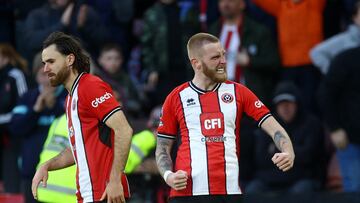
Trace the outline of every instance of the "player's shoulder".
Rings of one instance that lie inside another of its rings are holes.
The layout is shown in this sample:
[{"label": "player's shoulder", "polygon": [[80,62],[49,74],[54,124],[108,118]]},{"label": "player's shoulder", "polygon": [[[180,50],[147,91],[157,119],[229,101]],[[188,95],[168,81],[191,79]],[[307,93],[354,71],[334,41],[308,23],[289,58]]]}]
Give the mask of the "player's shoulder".
[{"label": "player's shoulder", "polygon": [[235,86],[235,88],[239,90],[248,89],[247,87],[242,84],[229,80],[227,80],[223,83],[227,84],[231,84]]},{"label": "player's shoulder", "polygon": [[89,73],[84,73],[81,77],[79,81],[80,88],[83,89],[91,90],[91,88],[95,88],[101,86],[108,86],[108,84],[102,80],[102,79],[97,76],[93,75]]},{"label": "player's shoulder", "polygon": [[89,73],[84,73],[81,77],[80,82],[83,84],[99,83],[105,82],[102,79],[97,76],[93,75]]},{"label": "player's shoulder", "polygon": [[183,90],[188,87],[189,87],[189,82],[186,82],[182,84],[173,89],[169,94],[168,97],[172,97],[176,96]]}]

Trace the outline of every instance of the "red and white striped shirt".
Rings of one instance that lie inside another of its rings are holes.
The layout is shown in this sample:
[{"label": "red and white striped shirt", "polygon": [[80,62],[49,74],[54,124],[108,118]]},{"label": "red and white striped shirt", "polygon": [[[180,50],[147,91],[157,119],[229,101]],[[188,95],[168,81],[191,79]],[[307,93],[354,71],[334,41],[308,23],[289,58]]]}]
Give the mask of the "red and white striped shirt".
[{"label": "red and white striped shirt", "polygon": [[[68,124],[69,138],[74,158],[77,165],[76,179],[77,187],[77,198],[79,203],[99,201],[106,187],[109,178],[113,160],[114,132],[110,128],[105,125],[106,120],[112,116],[116,112],[122,109],[114,97],[110,86],[97,77],[86,73],[81,73],[76,79],[66,100],[66,112]],[[125,196],[129,197],[129,187],[125,175],[122,175],[122,182]]]},{"label": "red and white striped shirt", "polygon": [[178,149],[174,170],[183,170],[187,172],[189,178],[186,189],[178,191],[171,189],[170,197],[179,196],[211,195],[242,194],[239,184],[239,164],[240,142],[240,122],[243,111],[256,120],[260,126],[265,119],[271,116],[268,109],[264,105],[252,92],[243,85],[229,81],[226,82],[217,84],[213,90],[206,92],[198,88],[191,82],[184,83],[172,91],[167,97],[163,106],[163,110],[160,123],[158,129],[158,137],[164,138],[175,139],[179,131],[181,144]]}]

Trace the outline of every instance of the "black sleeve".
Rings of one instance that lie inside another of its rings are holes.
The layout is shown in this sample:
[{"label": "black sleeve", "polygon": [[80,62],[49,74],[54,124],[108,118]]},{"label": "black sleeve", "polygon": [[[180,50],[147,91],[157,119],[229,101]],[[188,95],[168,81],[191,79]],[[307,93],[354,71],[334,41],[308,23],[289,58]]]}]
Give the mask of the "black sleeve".
[{"label": "black sleeve", "polygon": [[348,58],[348,52],[344,52],[334,58],[330,65],[330,69],[321,85],[319,89],[319,98],[318,98],[320,106],[320,110],[322,111],[324,118],[330,130],[335,130],[341,127],[340,124],[340,118],[339,114],[340,110],[341,100],[343,97],[342,91],[347,87],[347,79],[351,65]]}]

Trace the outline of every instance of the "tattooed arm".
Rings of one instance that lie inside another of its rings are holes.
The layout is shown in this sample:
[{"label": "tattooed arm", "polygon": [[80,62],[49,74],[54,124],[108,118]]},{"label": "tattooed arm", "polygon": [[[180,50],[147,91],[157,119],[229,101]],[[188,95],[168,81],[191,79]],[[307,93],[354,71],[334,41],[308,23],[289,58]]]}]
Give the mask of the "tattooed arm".
[{"label": "tattooed arm", "polygon": [[170,154],[170,152],[174,143],[174,140],[165,138],[158,137],[157,140],[157,145],[155,154],[156,156],[156,162],[160,173],[164,178],[165,182],[171,187],[176,190],[181,190],[186,188],[187,182],[187,174],[185,171],[179,170],[175,172],[171,171],[173,170],[173,163]]},{"label": "tattooed arm", "polygon": [[172,171],[173,167],[173,163],[170,154],[171,149],[174,143],[174,139],[170,139],[158,137],[157,140],[156,153],[155,151],[156,157],[156,161],[160,174],[163,176],[165,172],[169,170]]},{"label": "tattooed arm", "polygon": [[75,163],[70,147],[64,149],[60,154],[51,159],[40,166],[36,172],[32,181],[32,192],[35,199],[37,199],[37,188],[40,182],[42,182],[44,187],[46,187],[46,183],[48,178],[48,171],[60,169],[73,165]]},{"label": "tattooed arm", "polygon": [[288,135],[282,126],[276,121],[274,117],[271,116],[268,118],[262,123],[261,128],[271,136],[276,146],[281,152],[282,153],[275,153],[272,159],[274,163],[280,170],[285,171],[286,171],[292,168],[293,166],[295,156],[293,148],[292,143]]}]

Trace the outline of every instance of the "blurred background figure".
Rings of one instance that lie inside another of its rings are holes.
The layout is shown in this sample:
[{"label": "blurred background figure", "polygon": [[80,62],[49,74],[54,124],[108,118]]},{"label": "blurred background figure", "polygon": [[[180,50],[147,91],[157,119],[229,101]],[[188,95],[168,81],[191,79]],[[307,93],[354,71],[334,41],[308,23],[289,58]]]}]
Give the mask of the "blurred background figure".
[{"label": "blurred background figure", "polygon": [[349,26],[347,30],[336,35],[322,42],[314,47],[310,52],[312,61],[317,68],[319,68],[322,73],[325,74],[327,73],[330,65],[331,60],[338,54],[343,51],[352,48],[354,48],[360,45],[360,1],[358,0],[353,4],[352,15],[352,19],[353,23]]},{"label": "blurred background figure", "polygon": [[[88,0],[82,1],[85,2],[96,10],[102,22],[109,32],[109,36],[113,43],[118,44],[123,49],[124,53],[124,58],[127,59],[128,57],[128,53],[130,49],[132,37],[131,34],[131,27],[132,21],[135,15],[135,4],[136,0]],[[140,2],[144,4],[148,4],[148,2]]]},{"label": "blurred background figure", "polygon": [[1,29],[0,34],[0,43],[8,43],[14,45],[15,45],[15,33],[16,35],[15,28],[15,8],[14,1],[1,1],[0,4],[0,25]]},{"label": "blurred background figure", "polygon": [[[42,184],[39,185],[37,193],[38,197],[38,201],[42,202],[63,203],[76,202],[76,184],[75,180],[76,172],[76,165],[59,170],[54,171],[50,171],[49,174],[46,187],[42,187]],[[40,160],[38,165],[42,164],[54,157],[60,153],[65,149],[70,146],[68,139],[68,134],[66,117],[65,113],[52,122],[40,155]]]},{"label": "blurred background figure", "polygon": [[360,57],[360,48],[358,47],[346,51],[336,56],[330,65],[329,71],[326,76],[319,90],[319,102],[325,121],[330,132],[330,137],[337,150],[337,156],[340,166],[340,171],[342,176],[344,192],[360,192],[360,138],[359,134],[360,130],[359,119],[356,114],[360,112],[360,82],[359,78],[360,72],[358,61]]},{"label": "blurred background figure", "polygon": [[21,189],[25,197],[26,202],[35,202],[31,190],[32,179],[39,161],[39,156],[47,136],[50,125],[55,119],[57,117],[64,113],[64,103],[67,92],[63,87],[52,87],[49,82],[47,75],[43,70],[43,66],[40,52],[35,57],[33,63],[33,73],[36,77],[37,87],[28,91],[23,95],[20,98],[12,111],[13,116],[9,125],[9,129],[13,138],[20,139],[21,144],[20,147],[20,154],[21,160],[20,164],[21,182]]},{"label": "blurred background figure", "polygon": [[293,170],[283,173],[274,166],[271,160],[272,155],[278,151],[272,140],[265,136],[263,130],[257,129],[254,133],[253,158],[253,180],[249,182],[245,188],[245,193],[280,192],[301,193],[318,191],[321,187],[324,176],[325,169],[324,150],[324,142],[323,130],[320,121],[314,116],[310,114],[303,108],[301,98],[298,89],[293,83],[288,82],[278,83],[273,100],[275,111],[275,115],[278,121],[282,124],[289,134],[293,143],[296,159]]},{"label": "blurred background figure", "polygon": [[160,122],[161,106],[156,106],[151,111],[147,121],[146,127],[147,128],[135,134],[134,134],[131,142],[131,146],[127,163],[125,168],[125,172],[128,176],[132,191],[132,197],[129,202],[132,203],[162,203],[159,199],[158,194],[162,190],[161,183],[161,179],[159,175],[155,159],[155,152],[156,142],[157,128]]},{"label": "blurred background figure", "polygon": [[276,18],[277,24],[278,43],[282,65],[283,66],[281,80],[293,81],[299,88],[302,97],[307,109],[316,110],[315,101],[315,94],[318,84],[320,73],[312,64],[309,53],[312,48],[323,40],[323,13],[326,0],[252,0],[255,4],[268,13]]},{"label": "blurred background figure", "polygon": [[26,43],[28,54],[27,58],[32,59],[37,52],[41,50],[43,42],[49,34],[55,31],[61,31],[75,36],[81,39],[84,47],[92,56],[96,56],[98,51],[103,44],[109,40],[109,35],[107,29],[99,17],[99,15],[93,8],[82,1],[68,0],[49,0],[42,7],[32,10],[29,14],[24,24],[23,31],[23,39]]},{"label": "blurred background figure", "polygon": [[107,44],[102,47],[98,60],[99,67],[100,69],[97,74],[106,82],[111,85],[115,96],[117,100],[122,101],[124,107],[124,111],[131,117],[137,117],[141,114],[142,106],[142,100],[140,97],[141,94],[134,84],[126,70],[124,66],[124,60],[121,48],[115,44]]},{"label": "blurred background figure", "polygon": [[19,181],[18,158],[20,146],[20,142],[19,138],[10,135],[8,128],[8,125],[12,117],[12,110],[21,95],[22,96],[28,90],[27,79],[27,63],[25,59],[21,57],[12,46],[8,44],[0,43],[0,144],[1,148],[0,153],[2,159],[1,164],[2,178],[4,182],[4,191],[10,193],[19,193]]},{"label": "blurred background figure", "polygon": [[271,96],[274,86],[278,68],[280,67],[280,61],[276,45],[268,28],[250,18],[244,13],[246,5],[244,0],[219,0],[219,4],[218,4],[221,16],[211,27],[209,31],[219,37],[223,46],[227,52],[227,70],[228,78],[233,81],[243,83],[257,95],[266,104],[270,104]]},{"label": "blurred background figure", "polygon": [[147,91],[152,103],[150,106],[152,108],[162,103],[169,92],[178,85],[190,79],[192,69],[188,61],[186,53],[186,43],[189,37],[200,31],[199,12],[197,8],[194,4],[190,4],[185,7],[182,7],[177,0],[159,0],[147,10],[144,16],[144,23],[143,34],[141,38],[142,46],[142,61],[144,68],[147,72]]}]

